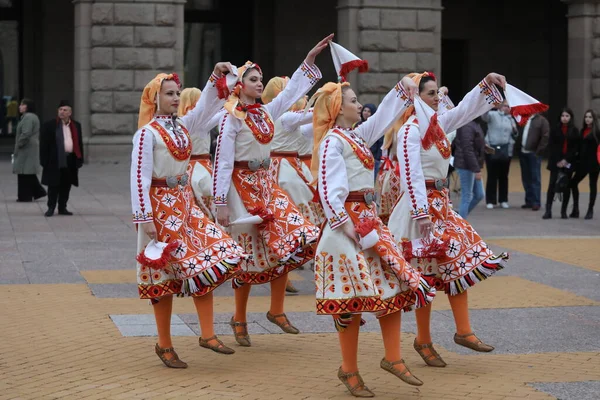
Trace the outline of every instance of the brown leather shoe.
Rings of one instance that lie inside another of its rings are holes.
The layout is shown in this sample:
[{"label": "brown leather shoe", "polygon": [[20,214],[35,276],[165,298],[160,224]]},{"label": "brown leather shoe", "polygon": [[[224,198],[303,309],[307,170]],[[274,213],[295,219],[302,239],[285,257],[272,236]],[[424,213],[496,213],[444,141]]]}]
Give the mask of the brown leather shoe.
[{"label": "brown leather shoe", "polygon": [[[218,339],[216,335],[205,339],[201,337],[199,339],[199,344],[201,347],[209,349],[221,354],[234,354],[235,350],[226,346],[222,341]],[[216,339],[217,344],[212,346],[209,342]]]},{"label": "brown leather shoe", "polygon": [[[358,371],[351,373],[346,373],[342,370],[341,366],[338,371],[338,377],[340,380],[354,397],[368,398],[375,397],[375,394],[365,385],[363,380]],[[351,386],[349,382],[349,378],[353,377],[356,376],[358,380],[358,382],[355,386]]]},{"label": "brown leather shoe", "polygon": [[[229,323],[233,330],[236,342],[241,346],[246,347],[251,347],[251,343],[250,338],[248,334],[247,327],[247,322],[240,322],[234,321],[232,316],[230,323]],[[242,332],[237,332],[236,327],[243,327]]]},{"label": "brown leather shoe", "polygon": [[[434,367],[444,367],[447,365],[441,357],[434,348],[432,343],[425,344],[421,345],[418,344],[416,338],[413,344],[414,349],[418,352],[427,365]],[[429,354],[425,355],[424,349],[429,349]]]},{"label": "brown leather shoe", "polygon": [[[404,360],[402,359],[398,361],[391,362],[383,358],[380,363],[380,367],[396,376],[406,383],[415,386],[419,386],[423,385],[423,382],[412,374],[409,369],[405,364]],[[404,370],[402,371],[394,368],[394,365],[404,365]]]},{"label": "brown leather shoe", "polygon": [[[300,331],[292,325],[291,324],[285,313],[276,315],[274,315],[269,312],[267,312],[267,319],[274,324],[280,327],[285,333],[294,334],[298,334]],[[276,319],[281,317],[285,317],[285,321],[284,322],[280,322]]]},{"label": "brown leather shoe", "polygon": [[[159,347],[158,342],[155,347],[155,351],[161,360],[167,367],[172,368],[187,368],[188,364],[179,359],[179,358],[173,347],[168,348],[164,348]],[[165,357],[165,353],[171,353],[173,357],[169,359]]]},{"label": "brown leather shoe", "polygon": [[[484,343],[471,332],[472,333],[461,335],[455,334],[454,339],[455,343],[464,347],[466,347],[478,352],[490,352],[494,350],[494,347]],[[473,336],[478,340],[476,341],[471,341],[466,338]]]},{"label": "brown leather shoe", "polygon": [[286,288],[285,291],[289,293],[298,293],[299,291],[298,289],[293,286],[292,282],[288,280],[286,284]]}]

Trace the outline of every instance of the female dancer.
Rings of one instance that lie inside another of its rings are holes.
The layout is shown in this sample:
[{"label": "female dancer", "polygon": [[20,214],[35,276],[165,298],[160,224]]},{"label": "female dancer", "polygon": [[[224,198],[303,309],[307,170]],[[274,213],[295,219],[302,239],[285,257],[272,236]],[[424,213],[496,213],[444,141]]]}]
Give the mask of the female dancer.
[{"label": "female dancer", "polygon": [[[180,360],[172,345],[170,330],[173,295],[192,295],[197,312],[203,336],[199,340],[199,345],[228,355],[235,352],[226,346],[215,336],[213,326],[213,302],[212,291],[238,272],[238,263],[243,254],[239,246],[216,225],[209,220],[194,203],[192,191],[188,183],[187,169],[192,147],[190,133],[207,132],[205,124],[222,105],[217,96],[216,81],[222,73],[231,69],[230,63],[218,63],[204,90],[204,94],[194,109],[181,118],[174,118],[179,102],[180,83],[176,74],[159,74],[145,86],[141,99],[138,129],[133,139],[131,174],[131,197],[133,212],[133,220],[138,232],[138,262],[137,271],[139,295],[144,299],[150,299],[153,306],[158,332],[158,342],[155,347],[156,353],[166,366],[174,368],[186,368],[187,364]],[[160,260],[170,261],[164,265],[154,264],[142,255],[149,240],[169,243]]]},{"label": "female dancer", "polygon": [[[451,209],[446,179],[451,152],[445,132],[457,129],[502,101],[501,95],[493,84],[505,87],[505,77],[491,73],[470,92],[456,108],[447,111],[438,118],[437,110],[439,101],[437,83],[434,74],[426,73],[412,75],[419,88],[419,95],[415,97],[414,105],[407,110],[403,117],[404,123],[397,134],[397,153],[400,158],[399,166],[404,194],[390,215],[389,228],[393,235],[403,245],[405,257],[418,259],[418,266],[435,286],[444,290],[448,296],[453,312],[457,329],[454,342],[477,351],[492,351],[493,347],[482,343],[472,332],[468,314],[467,289],[504,267],[506,255],[495,256],[470,225]],[[413,345],[428,365],[442,367],[446,365],[433,347],[430,332],[430,321],[431,305],[416,310],[418,334]]]},{"label": "female dancer", "polygon": [[409,384],[419,386],[423,383],[412,375],[402,359],[400,350],[401,310],[409,310],[412,305],[423,306],[430,302],[435,292],[405,260],[387,228],[378,217],[374,200],[373,177],[374,159],[369,147],[381,137],[387,128],[410,103],[408,89],[417,87],[411,80],[405,78],[394,87],[384,99],[377,114],[356,128],[351,129],[360,118],[361,106],[348,83],[327,83],[315,95],[314,121],[313,125],[315,142],[312,166],[313,173],[317,178],[318,191],[328,220],[317,248],[315,263],[315,278],[317,286],[317,314],[333,315],[341,346],[342,364],[338,371],[338,377],[355,397],[374,397],[358,373],[357,353],[361,312],[376,312],[379,319],[386,353],[379,366]]},{"label": "female dancer", "polygon": [[[270,158],[270,145],[275,132],[274,121],[281,117],[291,106],[304,96],[321,77],[320,71],[314,64],[315,58],[327,45],[331,35],[316,45],[293,75],[286,87],[273,101],[265,106],[255,102],[263,91],[262,74],[259,66],[250,62],[238,69],[237,84],[224,107],[227,111],[220,125],[213,175],[213,190],[217,212],[217,221],[224,227],[231,226],[232,236],[252,258],[242,262],[243,272],[234,280],[236,309],[230,323],[238,343],[243,346],[252,346],[247,330],[246,310],[251,284],[271,283],[271,305],[267,317],[269,321],[279,326],[284,332],[295,334],[299,332],[290,322],[284,313],[285,290],[288,272],[302,265],[313,256],[314,243],[318,236],[318,229],[304,217],[277,184],[269,170]],[[246,217],[249,213],[258,217],[259,224],[237,224],[237,220]]]},{"label": "female dancer", "polygon": [[[566,106],[561,112],[560,117],[560,121],[555,125],[551,131],[548,145],[549,151],[548,163],[547,168],[550,172],[550,178],[547,192],[546,209],[543,219],[552,219],[552,205],[555,194],[555,187],[561,168],[568,170],[570,176],[574,170],[576,157],[579,149],[579,132],[575,124],[572,110]],[[568,219],[567,209],[569,194],[565,193],[562,200],[561,213],[561,219]],[[570,191],[569,186],[566,191]]]},{"label": "female dancer", "polygon": [[[576,171],[571,181],[570,187],[573,194],[573,208],[572,212],[569,216],[572,218],[579,218],[579,194],[578,185],[585,177],[589,175],[589,181],[590,193],[588,209],[584,219],[588,220],[593,218],[593,210],[597,194],[597,186],[600,169],[600,165],[597,156],[597,150],[600,145],[600,130],[595,112],[591,109],[584,112],[584,117],[583,126],[581,131],[580,144],[576,164]],[[563,204],[568,205],[569,195],[567,191]]]}]

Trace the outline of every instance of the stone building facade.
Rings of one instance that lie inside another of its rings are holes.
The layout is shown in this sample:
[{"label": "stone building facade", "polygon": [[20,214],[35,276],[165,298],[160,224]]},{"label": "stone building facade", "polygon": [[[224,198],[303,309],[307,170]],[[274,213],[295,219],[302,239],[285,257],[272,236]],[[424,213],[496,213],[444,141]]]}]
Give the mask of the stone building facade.
[{"label": "stone building facade", "polygon": [[[140,94],[144,85],[159,71],[174,71],[187,76],[205,75],[210,63],[222,58],[240,64],[249,58],[260,63],[267,78],[274,75],[290,75],[313,44],[327,33],[335,32],[337,42],[369,61],[371,69],[367,74],[351,75],[350,80],[363,103],[378,103],[390,87],[406,72],[432,70],[449,87],[455,103],[490,70],[505,74],[510,81],[551,106],[551,114],[567,103],[573,108],[579,125],[584,110],[591,107],[600,112],[600,0],[503,0],[502,7],[495,1],[467,0],[307,0],[301,2],[270,0],[46,0],[38,8],[36,0],[1,0],[0,7],[13,7],[10,14],[0,10],[0,31],[4,20],[15,19],[19,27],[19,97],[28,96],[41,103],[41,118],[52,117],[59,99],[68,97],[74,101],[75,116],[82,122],[89,161],[122,160],[129,156],[131,137],[136,128]],[[335,75],[327,54],[318,59],[326,80],[335,80]],[[190,73],[190,52],[196,52],[194,68],[203,61],[202,73]],[[199,79],[191,82],[184,78],[186,85],[202,85]],[[6,74],[16,68],[0,68]]]}]

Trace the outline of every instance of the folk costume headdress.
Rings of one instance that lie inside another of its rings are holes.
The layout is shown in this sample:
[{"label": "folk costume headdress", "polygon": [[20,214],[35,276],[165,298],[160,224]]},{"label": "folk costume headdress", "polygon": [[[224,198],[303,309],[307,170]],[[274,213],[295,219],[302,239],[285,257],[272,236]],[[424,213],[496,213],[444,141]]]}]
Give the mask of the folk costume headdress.
[{"label": "folk costume headdress", "polygon": [[160,73],[146,85],[143,91],[141,98],[138,121],[138,129],[150,122],[156,112],[159,101],[159,94],[164,80],[173,80],[180,87],[181,87],[178,75],[175,73],[170,74]]},{"label": "folk costume headdress", "polygon": [[[240,100],[240,94],[243,87],[243,77],[246,72],[252,69],[256,69],[262,77],[262,71],[259,65],[248,60],[244,65],[238,68],[233,68],[234,74],[228,74],[218,80],[217,83],[218,94],[221,99],[227,98],[224,108],[234,117],[242,120],[246,118],[248,110],[255,108],[259,108],[261,104],[244,105]],[[227,88],[233,86],[233,90],[230,92]]]},{"label": "folk costume headdress", "polygon": [[187,88],[182,91],[180,97],[180,103],[178,109],[178,116],[181,117],[185,115],[194,108],[201,95],[201,90],[197,88],[193,87],[191,88]]},{"label": "folk costume headdress", "polygon": [[[290,79],[289,77],[285,76],[283,77],[275,77],[271,78],[265,87],[262,94],[261,98],[264,104],[268,104],[274,99],[284,90],[288,83]],[[296,111],[303,110],[306,106],[308,97],[304,96],[295,103],[290,109],[290,111]]]}]

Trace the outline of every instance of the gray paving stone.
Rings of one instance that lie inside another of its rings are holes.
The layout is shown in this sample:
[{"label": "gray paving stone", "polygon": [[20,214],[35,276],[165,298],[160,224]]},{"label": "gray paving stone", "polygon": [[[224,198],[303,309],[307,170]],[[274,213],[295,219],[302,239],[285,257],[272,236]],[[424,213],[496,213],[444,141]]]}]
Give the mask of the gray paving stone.
[{"label": "gray paving stone", "polygon": [[131,284],[88,284],[91,290],[93,295],[100,298],[139,298],[137,284],[133,283]]},{"label": "gray paving stone", "polygon": [[[155,319],[153,314],[111,314],[109,316],[113,323],[118,326],[125,325],[148,325],[155,324]],[[185,325],[185,322],[181,319],[179,315],[173,314],[171,317],[171,325]]]},{"label": "gray paving stone", "polygon": [[[123,336],[128,337],[148,337],[157,336],[157,329],[155,323],[147,325],[121,325],[117,327]],[[196,334],[186,325],[179,324],[181,325],[171,325],[171,336],[196,336]]]},{"label": "gray paving stone", "polygon": [[555,397],[559,400],[598,400],[600,392],[600,381],[582,381],[584,382],[537,383],[528,384],[540,391],[545,392]]}]

